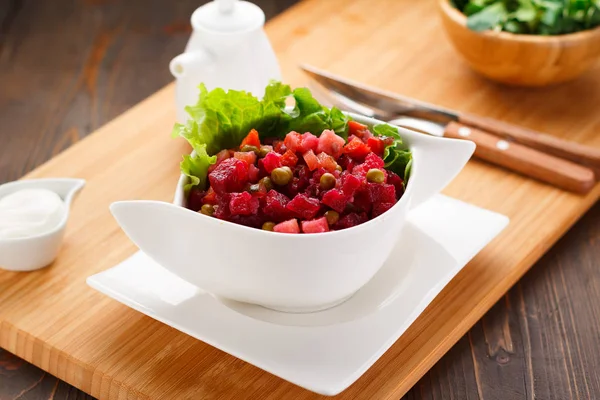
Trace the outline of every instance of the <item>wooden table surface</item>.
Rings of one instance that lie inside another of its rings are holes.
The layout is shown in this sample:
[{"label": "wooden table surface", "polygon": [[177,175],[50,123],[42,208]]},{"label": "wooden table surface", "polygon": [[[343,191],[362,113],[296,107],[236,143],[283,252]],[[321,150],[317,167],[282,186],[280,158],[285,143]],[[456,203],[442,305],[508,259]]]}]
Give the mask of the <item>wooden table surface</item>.
[{"label": "wooden table surface", "polygon": [[[40,2],[20,0],[0,1],[0,184],[18,178],[66,148],[163,86],[172,79],[166,67],[170,59],[181,51],[190,33],[187,19],[199,1],[92,0]],[[600,284],[600,205],[596,205],[582,219],[523,279],[436,364],[405,397],[405,399],[600,399]],[[0,348],[0,399],[84,399],[90,397],[14,356]],[[256,0],[270,18],[295,1]]]}]

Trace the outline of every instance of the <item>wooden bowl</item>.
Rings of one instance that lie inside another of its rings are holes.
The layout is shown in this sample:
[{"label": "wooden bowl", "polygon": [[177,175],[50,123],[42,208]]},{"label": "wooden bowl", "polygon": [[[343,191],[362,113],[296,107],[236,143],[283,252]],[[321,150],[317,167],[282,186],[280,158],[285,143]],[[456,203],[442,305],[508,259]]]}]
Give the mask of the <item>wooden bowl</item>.
[{"label": "wooden bowl", "polygon": [[467,19],[465,15],[450,4],[450,0],[438,0],[444,27],[454,46],[474,70],[493,80],[517,86],[541,86],[559,83],[574,79],[592,66],[600,57],[600,27],[571,34],[552,36],[529,35],[490,31],[476,32],[469,29],[466,24]]}]

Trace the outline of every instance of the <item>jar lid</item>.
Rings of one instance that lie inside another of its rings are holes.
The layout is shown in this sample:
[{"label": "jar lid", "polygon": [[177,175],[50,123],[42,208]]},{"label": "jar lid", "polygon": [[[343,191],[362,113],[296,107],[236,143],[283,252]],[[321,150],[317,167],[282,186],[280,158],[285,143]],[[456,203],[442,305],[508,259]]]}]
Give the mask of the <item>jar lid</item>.
[{"label": "jar lid", "polygon": [[191,22],[194,29],[208,31],[212,33],[220,33],[224,34],[233,33],[240,33],[254,30],[263,26],[265,20],[265,16],[262,10],[254,4],[246,1],[230,0],[215,0],[196,9],[192,15]]}]

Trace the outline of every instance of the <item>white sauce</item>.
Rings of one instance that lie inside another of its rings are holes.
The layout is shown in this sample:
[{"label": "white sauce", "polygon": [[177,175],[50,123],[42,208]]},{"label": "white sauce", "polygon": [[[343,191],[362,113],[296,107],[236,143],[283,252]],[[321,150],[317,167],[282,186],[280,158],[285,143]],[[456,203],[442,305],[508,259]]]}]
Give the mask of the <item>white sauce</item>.
[{"label": "white sauce", "polygon": [[49,190],[43,189],[24,189],[0,198],[0,239],[22,238],[34,236],[49,232],[58,226],[66,211],[66,206],[60,197],[55,193]]}]

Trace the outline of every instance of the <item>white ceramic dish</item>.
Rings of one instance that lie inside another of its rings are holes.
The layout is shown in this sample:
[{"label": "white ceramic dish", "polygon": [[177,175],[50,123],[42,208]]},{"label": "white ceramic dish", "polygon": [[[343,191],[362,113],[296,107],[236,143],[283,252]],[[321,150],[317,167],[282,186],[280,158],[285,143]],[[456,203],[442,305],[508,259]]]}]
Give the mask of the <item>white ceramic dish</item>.
[{"label": "white ceramic dish", "polygon": [[140,252],[114,267],[88,278],[89,285],[126,305],[273,374],[309,390],[326,395],[335,395],[351,385],[396,341],[462,267],[506,226],[509,218],[444,196],[438,195],[410,214],[406,225],[389,258],[371,281],[344,303],[324,311],[307,314],[282,313],[258,306],[230,301],[221,301],[169,272]]},{"label": "white ceramic dish", "polygon": [[[152,201],[129,201],[112,203],[111,211],[126,234],[143,252],[173,273],[196,286],[223,297],[285,311],[304,312],[325,309],[341,302],[356,292],[374,276],[392,251],[404,223],[407,212],[440,191],[459,173],[473,153],[475,146],[471,141],[438,138],[399,128],[401,135],[413,154],[412,171],[406,192],[394,207],[371,221],[346,230],[318,234],[302,235],[281,234],[246,227],[196,213],[184,208],[184,185],[188,179],[182,175],[177,188],[174,204]],[[372,126],[383,122],[350,113],[356,121]]]},{"label": "white ceramic dish", "polygon": [[32,271],[49,265],[56,257],[61,246],[69,214],[69,208],[75,196],[85,185],[85,180],[66,178],[46,178],[15,181],[0,185],[0,198],[22,189],[46,189],[58,194],[65,203],[66,211],[63,217],[53,230],[39,235],[22,238],[0,239],[0,268],[13,271]]}]

